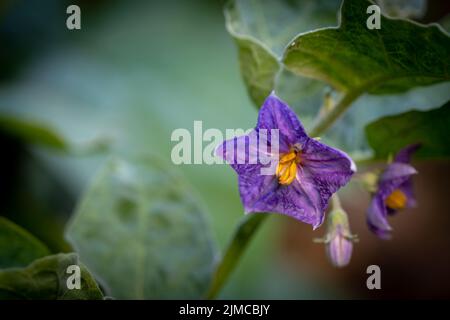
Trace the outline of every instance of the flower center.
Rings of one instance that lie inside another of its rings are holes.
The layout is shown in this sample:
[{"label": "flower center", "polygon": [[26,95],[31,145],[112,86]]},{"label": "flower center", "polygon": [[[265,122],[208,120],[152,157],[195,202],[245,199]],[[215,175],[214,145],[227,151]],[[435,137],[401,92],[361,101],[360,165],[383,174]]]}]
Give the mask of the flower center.
[{"label": "flower center", "polygon": [[406,207],[407,198],[405,194],[400,190],[396,189],[387,197],[385,201],[385,205],[391,209],[396,210],[402,209]]},{"label": "flower center", "polygon": [[291,184],[294,180],[296,176],[297,170],[297,164],[300,163],[300,152],[294,149],[289,152],[285,154],[281,155],[279,162],[276,169],[276,175],[278,179],[279,184],[283,185],[287,185]]}]

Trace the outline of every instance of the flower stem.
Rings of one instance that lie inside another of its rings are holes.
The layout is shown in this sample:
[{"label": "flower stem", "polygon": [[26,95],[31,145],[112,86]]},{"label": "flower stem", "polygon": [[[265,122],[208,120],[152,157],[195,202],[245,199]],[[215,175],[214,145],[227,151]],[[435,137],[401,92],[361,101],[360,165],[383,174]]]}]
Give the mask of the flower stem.
[{"label": "flower stem", "polygon": [[349,93],[344,95],[340,100],[329,112],[322,116],[319,116],[310,132],[310,136],[314,137],[319,136],[332,126],[337,119],[348,109],[351,105],[364,91],[363,89],[359,90],[355,90]]},{"label": "flower stem", "polygon": [[249,242],[263,221],[268,217],[268,213],[254,213],[250,214],[247,214],[239,224],[237,229],[233,235],[231,242],[230,242],[222,259],[218,264],[214,274],[212,283],[206,296],[207,299],[214,299],[220,290],[242,255]]},{"label": "flower stem", "polygon": [[334,193],[331,198],[331,206],[332,210],[335,210],[342,209],[341,203],[338,195],[336,194],[338,193]]}]

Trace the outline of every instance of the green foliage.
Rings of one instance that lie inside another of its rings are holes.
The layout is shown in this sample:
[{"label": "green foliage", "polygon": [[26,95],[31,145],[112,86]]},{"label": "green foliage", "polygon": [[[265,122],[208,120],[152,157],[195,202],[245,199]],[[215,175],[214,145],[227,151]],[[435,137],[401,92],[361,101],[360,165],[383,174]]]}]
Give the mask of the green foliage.
[{"label": "green foliage", "polygon": [[322,138],[326,142],[341,148],[355,156],[367,157],[371,152],[371,148],[367,141],[365,133],[365,126],[369,123],[373,122],[382,117],[395,115],[406,112],[412,109],[426,111],[443,104],[450,98],[450,82],[440,84],[412,89],[407,92],[391,95],[370,95],[366,94],[357,99],[346,112],[327,132]]},{"label": "green foliage", "polygon": [[49,250],[43,243],[28,232],[12,222],[3,217],[0,217],[0,269],[18,267],[23,267],[29,264],[34,260],[50,254]]},{"label": "green foliage", "polygon": [[437,109],[426,111],[412,111],[393,116],[382,118],[366,126],[366,133],[369,144],[373,149],[377,158],[385,158],[395,153],[405,146],[416,143],[420,143],[421,147],[416,154],[417,158],[450,158],[450,138],[448,131],[450,120],[450,101],[443,106]]},{"label": "green foliage", "polygon": [[[122,4],[106,16],[93,32],[79,34],[78,41],[51,53],[53,58],[37,60],[33,71],[24,73],[22,83],[0,93],[1,105],[11,113],[19,109],[27,116],[23,119],[0,115],[0,131],[26,144],[43,146],[62,151],[79,151],[52,129],[29,119],[41,118],[66,135],[86,140],[99,132],[117,134],[119,153],[129,154],[146,148],[168,157],[171,145],[163,142],[174,128],[183,127],[200,117],[210,126],[219,128],[247,126],[255,114],[240,107],[247,102],[239,94],[230,60],[231,50],[220,34],[220,19],[214,20],[199,7],[181,4],[175,12],[172,6],[162,7],[149,19],[147,4],[137,4],[131,8]],[[350,97],[354,105],[323,140],[331,139],[347,151],[365,149],[366,143],[362,130],[366,123],[386,114],[402,112],[412,107],[424,109],[441,103],[431,99],[449,92],[444,85],[423,93],[404,90],[448,80],[448,37],[435,26],[427,27],[404,21],[382,18],[382,30],[365,30],[367,2],[347,0],[340,28],[309,31],[335,24],[340,0],[263,0],[259,1],[235,0],[225,7],[226,26],[237,45],[242,75],[250,97],[259,106],[272,89],[294,106],[306,125],[311,112],[317,113],[327,83],[341,92],[331,94],[333,98]],[[209,297],[214,296],[226,280],[266,215],[251,215],[244,217],[212,277],[214,249],[203,212],[182,181],[168,172],[172,168],[147,160],[132,161],[112,160],[99,174],[83,198],[67,231],[68,236],[90,269],[101,279],[111,295],[118,298],[201,298],[210,288]],[[378,121],[367,127],[368,138],[378,157],[384,157],[407,144],[419,141],[425,144],[418,157],[447,157],[449,153],[444,128],[448,121],[448,106],[429,112],[416,111]],[[47,256],[24,269],[9,269],[0,272],[0,298],[101,298],[101,291],[83,266],[85,290],[68,292],[63,289],[65,274],[60,273],[67,260],[75,260],[76,255]],[[60,238],[64,218],[38,218],[34,211],[46,211],[45,203],[64,202],[60,185],[49,187],[50,173],[38,166],[33,170],[41,172],[30,189],[28,180],[20,180],[20,194],[16,199],[24,216],[15,220],[44,241],[52,251],[71,250]],[[224,239],[241,208],[235,189],[235,176],[218,167],[186,166],[183,170],[201,192],[204,199],[212,209],[218,235]],[[5,267],[22,266],[48,253],[48,249],[20,227],[0,221],[0,256]],[[38,156],[75,194],[92,171],[92,163],[74,164],[79,160],[56,158],[45,151]],[[271,261],[265,236],[259,252],[252,252],[251,262],[240,275],[230,296],[242,295],[242,280],[258,282],[254,269]],[[50,242],[36,230],[44,229],[57,233]],[[158,44],[148,41],[149,30],[157,30]],[[281,281],[262,275],[267,284]],[[403,92],[394,98],[377,95]],[[179,37],[180,30],[195,37]],[[65,207],[57,207],[57,214],[68,211]],[[282,57],[289,63],[289,70],[284,69]],[[295,36],[295,45],[284,50]],[[170,26],[158,28],[167,21],[171,17]],[[367,91],[373,94],[354,100]],[[305,288],[293,282],[286,285]],[[36,91],[45,93],[36,99]],[[31,173],[20,171],[28,179]]]},{"label": "green foliage", "polygon": [[[239,49],[239,58],[242,75],[250,97],[256,106],[261,106],[264,101],[273,89],[275,84],[275,76],[280,67],[278,61],[261,43],[236,35],[235,40]],[[230,28],[230,33],[234,32]]]},{"label": "green foliage", "polygon": [[[368,30],[365,23],[369,16],[366,12],[367,6],[373,3],[358,0],[344,2],[341,26],[311,31],[316,28],[336,25],[336,14],[341,1],[314,2],[278,1],[233,1],[225,8],[227,28],[237,42],[240,51],[251,46],[258,53],[264,49],[267,55],[283,62],[277,71],[274,65],[269,68],[269,63],[262,63],[267,59],[256,59],[257,54],[240,55],[241,69],[247,88],[258,107],[269,92],[275,88],[277,94],[289,103],[297,112],[306,127],[310,128],[322,103],[326,85],[330,85],[341,92],[332,92],[332,98],[336,103],[343,99],[354,105],[323,137],[325,141],[355,154],[368,152],[368,146],[364,133],[364,125],[383,116],[396,114],[414,108],[425,110],[449,99],[449,86],[445,84],[435,85],[424,88],[419,86],[448,80],[449,37],[436,26],[422,26],[410,21],[382,17],[381,30]],[[403,16],[413,12],[418,13],[419,4],[395,2],[383,4],[383,9],[390,10],[395,5],[395,15]],[[269,69],[273,72],[274,78],[269,76]],[[264,79],[258,78],[258,74],[264,74]]]},{"label": "green foliage", "polygon": [[285,53],[283,61],[288,69],[301,75],[318,79],[330,84],[336,89],[350,95],[366,92],[377,94],[381,94],[401,92],[416,86],[421,86],[450,80],[450,37],[436,25],[424,26],[405,20],[390,19],[381,15],[381,29],[369,30],[366,25],[367,16],[366,9],[372,3],[364,0],[344,1],[341,11],[340,24],[338,28],[330,28],[301,35],[292,41]]},{"label": "green foliage", "polygon": [[[67,300],[72,299],[80,300],[95,299],[102,299],[103,296],[94,279],[85,266],[80,263],[76,254],[72,253],[48,256],[37,260],[25,268],[17,268],[5,269],[0,271],[0,300],[11,299],[30,299],[59,300],[63,299]],[[67,267],[71,265],[78,265],[81,270],[81,289],[68,289],[67,284],[67,279],[71,274],[67,274]]]},{"label": "green foliage", "polygon": [[103,281],[111,296],[126,299],[175,298],[200,298],[207,288],[211,276],[214,254],[214,249],[208,225],[197,200],[191,196],[190,191],[180,179],[168,173],[168,169],[153,159],[144,159],[132,161],[113,159],[107,163],[95,179],[83,198],[67,231],[69,241],[73,244],[88,267]]},{"label": "green foliage", "polygon": [[237,0],[229,2],[225,9],[225,16],[227,29],[234,39],[238,47],[241,72],[249,94],[255,104],[259,107],[276,85],[275,78],[281,67],[279,62],[284,48],[293,37],[299,33],[330,25],[335,21],[339,0],[315,1],[309,0],[297,1],[272,1],[268,0],[258,1],[247,1]]}]

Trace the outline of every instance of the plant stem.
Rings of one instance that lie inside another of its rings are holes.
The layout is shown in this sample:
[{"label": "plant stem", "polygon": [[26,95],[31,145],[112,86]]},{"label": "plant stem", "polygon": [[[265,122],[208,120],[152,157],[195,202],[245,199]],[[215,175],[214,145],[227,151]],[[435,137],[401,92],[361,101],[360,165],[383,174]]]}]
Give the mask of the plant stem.
[{"label": "plant stem", "polygon": [[348,94],[345,94],[340,100],[329,112],[322,116],[318,118],[310,132],[310,136],[314,137],[319,136],[332,126],[337,119],[346,111],[357,98],[361,95],[362,91],[356,90]]},{"label": "plant stem", "polygon": [[[206,296],[207,299],[214,299],[231,273],[248,244],[262,223],[268,215],[264,214],[249,214],[241,221],[228,246],[222,259],[217,266],[215,273],[213,277],[212,284]],[[350,106],[365,90],[356,90],[343,96],[337,104],[327,113],[323,115],[319,115],[315,125],[310,132],[311,137],[319,136],[327,130]],[[340,207],[340,203],[337,195],[333,195],[332,202],[332,206],[336,205]]]},{"label": "plant stem", "polygon": [[332,195],[331,200],[331,206],[332,210],[342,209],[341,203],[338,195],[336,193]]},{"label": "plant stem", "polygon": [[240,223],[231,240],[222,259],[219,263],[214,274],[212,283],[207,294],[206,299],[214,299],[227,279],[229,275],[234,268],[242,254],[246,248],[252,237],[256,232],[261,224],[269,215],[266,213],[252,213],[246,215]]}]

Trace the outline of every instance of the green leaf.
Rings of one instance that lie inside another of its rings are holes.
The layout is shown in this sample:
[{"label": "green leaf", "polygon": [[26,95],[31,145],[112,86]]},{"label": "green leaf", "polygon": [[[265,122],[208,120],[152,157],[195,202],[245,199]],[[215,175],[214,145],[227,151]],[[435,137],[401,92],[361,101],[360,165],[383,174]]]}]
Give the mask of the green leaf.
[{"label": "green leaf", "polygon": [[39,145],[59,150],[65,151],[69,148],[67,142],[56,132],[43,124],[30,120],[16,117],[4,114],[0,114],[0,131],[18,139],[26,143]]},{"label": "green leaf", "polygon": [[[17,268],[5,269],[0,271],[0,300],[11,299],[43,299],[47,300],[74,299],[80,300],[93,299],[102,299],[102,294],[94,279],[84,265],[79,262],[76,254],[71,253],[69,254],[61,254],[45,257],[37,260],[25,268]],[[68,278],[74,273],[67,273],[67,268],[72,265],[76,265],[80,267],[81,277],[80,281],[81,289],[68,289],[67,284]]]},{"label": "green leaf", "polygon": [[280,59],[284,48],[294,36],[301,32],[305,32],[313,29],[330,25],[335,21],[335,14],[339,6],[340,0],[318,0],[273,1],[269,0],[257,1],[237,0],[228,2],[225,8],[226,28],[233,37],[238,47],[241,72],[249,94],[253,102],[259,107],[271,91],[275,89],[275,78],[280,69]]},{"label": "green leaf", "polygon": [[280,67],[278,60],[262,44],[252,40],[236,36],[235,40],[239,49],[239,55],[240,67],[243,79],[248,91],[250,97],[257,107],[261,106],[266,98],[275,87],[275,76]]},{"label": "green leaf", "polygon": [[36,259],[43,257],[50,254],[49,249],[39,240],[27,231],[7,219],[3,217],[0,217],[0,269],[26,266]]},{"label": "green leaf", "polygon": [[209,227],[205,220],[205,216],[198,203],[182,180],[169,173],[170,168],[163,165],[152,159],[145,159],[129,161],[113,159],[102,169],[84,196],[67,230],[67,236],[88,267],[101,279],[111,295],[117,298],[131,299],[172,298],[200,298],[206,290],[211,277],[214,254],[214,249]]},{"label": "green leaf", "polygon": [[213,279],[207,295],[207,299],[214,299],[222,287],[235,267],[250,241],[261,224],[269,215],[265,213],[247,214],[241,221],[237,227],[227,248],[221,260],[216,267]]},{"label": "green leaf", "polygon": [[381,29],[369,30],[366,25],[366,21],[370,15],[365,12],[372,3],[366,0],[346,1],[342,4],[339,28],[328,28],[301,35],[294,39],[286,50],[283,61],[288,69],[298,74],[326,82],[349,97],[357,97],[363,93],[383,94],[401,92],[417,86],[422,86],[450,80],[450,37],[436,25],[423,26],[406,20],[391,19],[381,15]]},{"label": "green leaf", "polygon": [[448,129],[450,124],[450,101],[440,108],[427,111],[411,111],[399,115],[382,118],[370,124],[366,128],[366,133],[369,144],[374,149],[376,158],[386,158],[390,155],[394,154],[402,148],[408,145],[416,143],[420,143],[421,147],[416,154],[416,158],[446,158],[450,157],[450,137],[448,133]]}]

